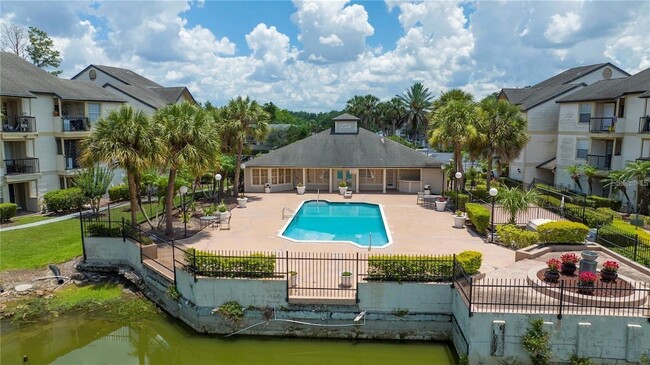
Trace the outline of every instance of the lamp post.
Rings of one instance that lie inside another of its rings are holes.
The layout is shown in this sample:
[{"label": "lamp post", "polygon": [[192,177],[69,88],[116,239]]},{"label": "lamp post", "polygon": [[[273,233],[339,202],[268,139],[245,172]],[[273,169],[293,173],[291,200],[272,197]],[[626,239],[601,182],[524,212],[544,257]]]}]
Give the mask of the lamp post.
[{"label": "lamp post", "polygon": [[489,190],[489,194],[492,198],[492,202],[491,223],[491,234],[490,243],[493,243],[494,235],[494,215],[495,203],[495,199],[498,194],[498,190],[493,187]]},{"label": "lamp post", "polygon": [[445,170],[447,167],[448,166],[443,164],[441,167],[442,175],[441,196],[442,195],[444,195],[445,187]]},{"label": "lamp post", "polygon": [[222,178],[221,174],[218,174],[218,173],[214,176],[216,183],[216,188],[217,190],[215,196],[215,200],[216,198],[215,204],[218,204],[220,200],[219,198],[220,192],[220,181]]},{"label": "lamp post", "polygon": [[[241,197],[244,197],[244,187],[245,185],[244,181],[245,173],[244,171],[246,167],[246,165],[245,163],[241,163],[240,167],[242,172],[243,176],[241,180],[242,189],[241,190]],[[239,187],[237,187],[238,189],[239,191]]]},{"label": "lamp post", "polygon": [[179,188],[180,194],[181,192],[182,205],[184,228],[184,237],[187,238],[187,218],[186,214],[185,195],[188,191],[188,187],[183,185]]},{"label": "lamp post", "polygon": [[456,192],[456,196],[455,209],[457,210],[461,209],[459,207],[459,181],[462,177],[463,175],[462,173],[458,171],[454,175],[456,179],[455,184]]}]

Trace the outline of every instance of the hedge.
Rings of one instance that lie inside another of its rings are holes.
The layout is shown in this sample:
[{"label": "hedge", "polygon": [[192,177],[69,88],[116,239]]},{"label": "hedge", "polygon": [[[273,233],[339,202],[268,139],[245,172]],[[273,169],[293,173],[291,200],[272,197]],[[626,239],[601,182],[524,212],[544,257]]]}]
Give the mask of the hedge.
[{"label": "hedge", "polygon": [[190,248],[185,252],[185,258],[191,268],[195,269],[197,275],[213,277],[242,278],[258,278],[273,277],[275,272],[276,256],[272,254],[255,253],[248,255],[234,257],[230,256],[223,256],[206,251],[197,250]]},{"label": "hedge", "polygon": [[114,224],[109,227],[108,223],[88,223],[85,228],[87,236],[98,237],[122,237],[121,224]]},{"label": "hedge", "polygon": [[469,195],[462,193],[457,194],[455,191],[445,191],[444,194],[447,198],[448,197],[452,204],[455,204],[457,200],[456,201],[456,196],[458,196],[458,205],[455,209],[465,210],[465,206],[466,204],[469,200]]},{"label": "hedge", "polygon": [[594,201],[594,204],[595,208],[609,208],[615,211],[619,211],[622,205],[622,201],[618,200],[592,195],[588,197],[588,199]]},{"label": "hedge", "polygon": [[368,275],[366,280],[373,281],[387,281],[400,282],[404,281],[417,282],[448,281],[452,274],[453,266],[452,256],[432,256],[426,255],[420,256],[398,255],[371,255],[368,259]]},{"label": "hedge", "polygon": [[[605,212],[599,211],[592,208],[584,208],[584,218],[585,222],[588,226],[593,228],[607,224],[611,221],[612,215]],[[564,214],[576,220],[582,220],[583,214],[583,209],[581,205],[570,203],[571,200],[568,196],[565,200],[564,209]],[[558,208],[561,206],[561,200],[552,196],[546,195],[541,195],[538,199],[538,204],[543,207],[548,205]]]},{"label": "hedge", "polygon": [[116,201],[129,200],[130,196],[129,195],[129,190],[127,185],[121,184],[123,185],[119,185],[111,187],[108,190],[109,197],[110,201]]},{"label": "hedge", "polygon": [[72,188],[47,192],[44,196],[44,203],[49,211],[58,213],[61,212],[67,212],[75,210],[79,210],[86,200],[80,188],[76,187]]},{"label": "hedge", "polygon": [[468,217],[476,229],[480,234],[485,234],[490,224],[490,212],[486,207],[481,204],[473,203],[466,203],[465,206],[466,212],[467,210]]},{"label": "hedge", "polygon": [[477,273],[481,267],[482,261],[482,253],[477,251],[464,251],[457,255],[456,254],[456,259],[463,268],[467,274],[471,275]]},{"label": "hedge", "polygon": [[519,249],[527,247],[539,243],[539,233],[532,231],[528,231],[520,228],[515,225],[508,225],[500,225],[496,227],[496,231],[499,237],[500,241],[504,243],[507,246],[512,248]]},{"label": "hedge", "polygon": [[477,185],[474,189],[470,191],[474,198],[484,201],[489,201],[491,197],[490,198],[489,192],[487,189],[486,185]]},{"label": "hedge", "polygon": [[589,229],[586,225],[581,223],[562,221],[557,222],[550,222],[541,225],[537,228],[541,242],[557,244],[583,244]]},{"label": "hedge", "polygon": [[16,214],[17,209],[17,205],[13,203],[0,203],[0,222],[9,222]]}]

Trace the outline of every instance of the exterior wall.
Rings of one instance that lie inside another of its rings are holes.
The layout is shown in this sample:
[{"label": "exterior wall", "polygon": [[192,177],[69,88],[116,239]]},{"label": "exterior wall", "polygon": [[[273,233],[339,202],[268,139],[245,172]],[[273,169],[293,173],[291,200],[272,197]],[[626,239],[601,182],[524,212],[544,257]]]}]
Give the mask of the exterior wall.
[{"label": "exterior wall", "polygon": [[431,185],[432,192],[438,194],[442,193],[443,181],[442,169],[438,168],[431,168],[429,169],[422,169],[421,178],[423,185]]},{"label": "exterior wall", "polygon": [[356,121],[336,121],[335,124],[335,133],[340,133],[344,134],[357,133],[358,131],[358,126]]},{"label": "exterior wall", "polygon": [[449,290],[449,284],[436,284],[428,283],[424,284],[383,282],[379,283],[367,282],[361,282],[358,290],[359,306],[363,308],[380,308],[383,310],[396,310],[412,312],[419,312],[450,313],[451,309],[451,290]]},{"label": "exterior wall", "polygon": [[611,79],[618,78],[627,77],[627,75],[614,68],[608,67],[604,67],[588,74],[573,81],[573,83],[579,83],[581,82],[590,85],[596,82],[604,79],[603,75],[603,71],[607,68],[612,71]]},{"label": "exterior wall", "polygon": [[151,115],[157,110],[151,106],[140,101],[114,88],[109,85],[104,88],[120,98],[126,100],[127,104],[131,105],[134,109],[138,110],[142,110],[145,114]]}]

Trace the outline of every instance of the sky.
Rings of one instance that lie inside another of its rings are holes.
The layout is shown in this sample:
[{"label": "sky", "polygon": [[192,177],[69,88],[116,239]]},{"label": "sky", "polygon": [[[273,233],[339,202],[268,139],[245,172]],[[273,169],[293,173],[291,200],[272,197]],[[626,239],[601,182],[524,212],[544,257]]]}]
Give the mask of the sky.
[{"label": "sky", "polygon": [[247,95],[261,103],[270,101],[283,108],[315,112],[342,109],[351,96],[371,94],[385,100],[402,93],[415,82],[421,82],[436,96],[452,88],[460,88],[474,94],[477,99],[506,87],[523,87],[534,84],[572,67],[608,61],[632,74],[650,67],[649,1],[251,1],[4,1],[0,1],[0,21],[40,28],[48,33],[62,57],[62,77],[70,78],[90,64],[128,68],[165,86],[187,86],[198,101],[223,105],[234,97]]}]

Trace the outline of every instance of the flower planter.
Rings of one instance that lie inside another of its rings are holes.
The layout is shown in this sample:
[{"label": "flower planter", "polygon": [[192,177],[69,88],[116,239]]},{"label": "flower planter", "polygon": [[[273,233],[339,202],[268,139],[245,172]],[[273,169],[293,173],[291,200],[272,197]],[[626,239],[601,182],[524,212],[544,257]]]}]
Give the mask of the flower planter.
[{"label": "flower planter", "polygon": [[158,248],[156,244],[150,244],[148,245],[142,246],[142,253],[145,258],[152,259],[157,259],[158,257],[157,252],[157,248]]},{"label": "flower planter", "polygon": [[578,283],[578,293],[581,294],[589,295],[593,295],[595,289],[593,284]]},{"label": "flower planter", "polygon": [[617,272],[606,271],[602,271],[600,272],[602,280],[606,282],[613,282],[617,279],[618,275]]},{"label": "flower planter", "polygon": [[224,212],[221,212],[219,213],[220,217],[220,222],[226,222],[230,216],[230,212],[228,211]]},{"label": "flower planter", "polygon": [[575,272],[577,268],[575,264],[571,263],[562,263],[561,270],[563,274],[568,275],[574,275]]},{"label": "flower planter", "polygon": [[341,286],[345,288],[348,288],[352,287],[352,280],[353,276],[351,274],[349,275],[344,275],[347,273],[341,273]]},{"label": "flower planter", "polygon": [[454,220],[454,228],[464,228],[465,221],[466,219],[465,215],[459,215],[461,216],[455,215],[453,216]]},{"label": "flower planter", "polygon": [[302,195],[304,194],[306,189],[305,186],[299,186],[295,189],[297,189],[297,193],[298,195]]},{"label": "flower planter", "polygon": [[435,202],[436,206],[436,210],[440,212],[441,212],[445,211],[447,203],[447,201],[437,201]]},{"label": "flower planter", "polygon": [[246,197],[242,198],[237,198],[237,203],[238,201],[239,208],[246,208],[247,204],[247,202],[248,198],[244,198]]},{"label": "flower planter", "polygon": [[556,282],[558,281],[560,277],[560,273],[558,271],[554,271],[546,270],[544,274],[545,280],[551,282]]},{"label": "flower planter", "polygon": [[288,285],[290,288],[294,288],[297,287],[297,273],[295,272],[290,272],[288,278]]},{"label": "flower planter", "polygon": [[339,191],[340,195],[344,195],[347,190],[347,187],[339,187]]}]

